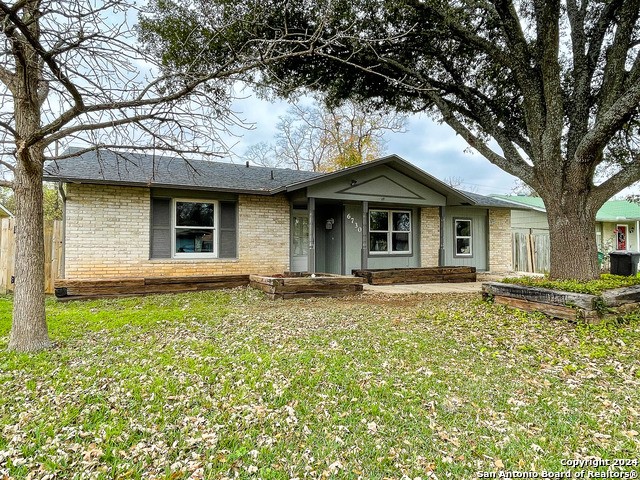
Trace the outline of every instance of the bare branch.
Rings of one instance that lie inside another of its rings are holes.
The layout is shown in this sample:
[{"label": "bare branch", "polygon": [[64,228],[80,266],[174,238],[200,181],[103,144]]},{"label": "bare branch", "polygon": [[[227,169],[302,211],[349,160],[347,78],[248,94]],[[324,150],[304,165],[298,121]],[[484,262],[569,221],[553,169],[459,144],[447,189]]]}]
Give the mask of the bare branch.
[{"label": "bare branch", "polygon": [[575,154],[576,161],[588,161],[593,159],[592,152],[601,151],[607,144],[610,140],[613,134],[620,129],[629,118],[634,114],[640,103],[640,83],[636,83],[622,95],[604,112],[599,117],[593,128],[584,135],[577,148]]},{"label": "bare branch", "polygon": [[631,164],[622,169],[601,184],[594,188],[595,191],[603,201],[612,197],[628,186],[635,182],[640,181],[640,155],[636,154],[634,159]]}]

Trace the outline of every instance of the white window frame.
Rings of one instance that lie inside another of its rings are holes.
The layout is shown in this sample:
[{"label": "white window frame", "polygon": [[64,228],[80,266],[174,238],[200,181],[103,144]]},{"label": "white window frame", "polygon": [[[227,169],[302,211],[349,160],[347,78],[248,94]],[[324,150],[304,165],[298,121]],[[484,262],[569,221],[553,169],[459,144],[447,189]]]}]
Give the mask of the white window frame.
[{"label": "white window frame", "polygon": [[[388,255],[401,255],[408,256],[412,255],[412,245],[413,215],[412,210],[392,210],[375,208],[368,211],[368,244],[369,255],[375,256]],[[371,212],[386,212],[388,216],[388,230],[371,230]],[[387,233],[387,251],[375,251],[371,250],[370,233]],[[408,233],[408,245],[409,249],[405,251],[392,251],[392,241],[393,233]],[[409,230],[393,230],[393,213],[401,213],[409,215]]]},{"label": "white window frame", "polygon": [[[454,257],[458,257],[469,258],[473,257],[473,219],[469,218],[453,218],[453,235],[454,233],[453,249]],[[458,253],[457,248],[457,242],[458,238],[463,239],[469,238],[469,253]],[[465,235],[461,236],[457,235],[457,222],[469,222],[469,235]]]},{"label": "white window frame", "polygon": [[[220,214],[219,203],[217,200],[186,198],[172,198],[171,205],[171,246],[172,258],[181,259],[191,259],[214,258],[218,258],[218,243],[219,221]],[[177,220],[176,216],[177,202],[188,203],[209,203],[214,205],[214,223],[213,227],[188,227],[175,225]],[[213,252],[187,253],[176,252],[176,228],[187,228],[207,230],[213,230]]]}]

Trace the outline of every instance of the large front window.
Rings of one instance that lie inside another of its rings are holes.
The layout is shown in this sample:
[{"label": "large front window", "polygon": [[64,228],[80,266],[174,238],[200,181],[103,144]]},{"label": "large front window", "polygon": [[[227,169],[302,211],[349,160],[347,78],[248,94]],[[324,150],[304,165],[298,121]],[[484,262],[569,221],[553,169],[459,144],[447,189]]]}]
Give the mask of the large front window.
[{"label": "large front window", "polygon": [[216,255],[216,225],[217,219],[216,210],[217,202],[209,201],[205,202],[192,200],[174,200],[174,257],[212,257]]},{"label": "large front window", "polygon": [[411,254],[411,211],[380,210],[369,210],[369,250],[371,254]]}]

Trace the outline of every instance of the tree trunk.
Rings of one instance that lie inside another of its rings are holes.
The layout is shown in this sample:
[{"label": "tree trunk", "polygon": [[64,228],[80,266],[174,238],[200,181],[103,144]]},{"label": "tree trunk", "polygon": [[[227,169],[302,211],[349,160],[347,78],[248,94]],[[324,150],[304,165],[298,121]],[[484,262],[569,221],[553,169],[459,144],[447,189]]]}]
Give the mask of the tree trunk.
[{"label": "tree trunk", "polygon": [[42,149],[36,146],[19,153],[15,172],[14,187],[16,206],[16,230],[15,237],[16,245],[13,317],[9,343],[9,349],[23,352],[39,350],[51,347],[45,316],[44,241],[43,216],[42,162],[43,154]]},{"label": "tree trunk", "polygon": [[598,263],[595,227],[596,208],[591,207],[588,196],[578,196],[565,193],[566,194],[545,200],[550,236],[550,279],[573,279],[583,281],[597,278],[600,272]]}]

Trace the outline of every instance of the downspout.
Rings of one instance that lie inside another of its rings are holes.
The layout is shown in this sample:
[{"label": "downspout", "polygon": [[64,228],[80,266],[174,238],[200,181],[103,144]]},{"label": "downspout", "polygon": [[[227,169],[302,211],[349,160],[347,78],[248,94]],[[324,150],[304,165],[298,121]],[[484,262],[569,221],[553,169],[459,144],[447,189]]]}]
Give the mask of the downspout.
[{"label": "downspout", "polygon": [[440,224],[439,239],[438,262],[438,266],[440,267],[444,266],[445,260],[445,248],[444,244],[445,238],[445,224],[446,206],[439,206],[439,216]]},{"label": "downspout", "polygon": [[62,182],[58,182],[58,192],[60,195],[63,202],[62,209],[62,220],[61,243],[62,241],[61,249],[60,270],[58,274],[61,278],[65,278],[65,257],[66,235],[66,202],[67,198],[64,190]]},{"label": "downspout", "polygon": [[316,219],[316,212],[315,210],[316,206],[315,197],[308,197],[308,214],[309,230],[308,235],[309,235],[308,258],[308,273],[315,273],[316,269],[316,251],[315,225]]},{"label": "downspout", "polygon": [[362,201],[362,225],[361,248],[361,264],[360,269],[365,270],[368,268],[368,251],[369,253],[368,244],[369,206],[368,201]]}]

